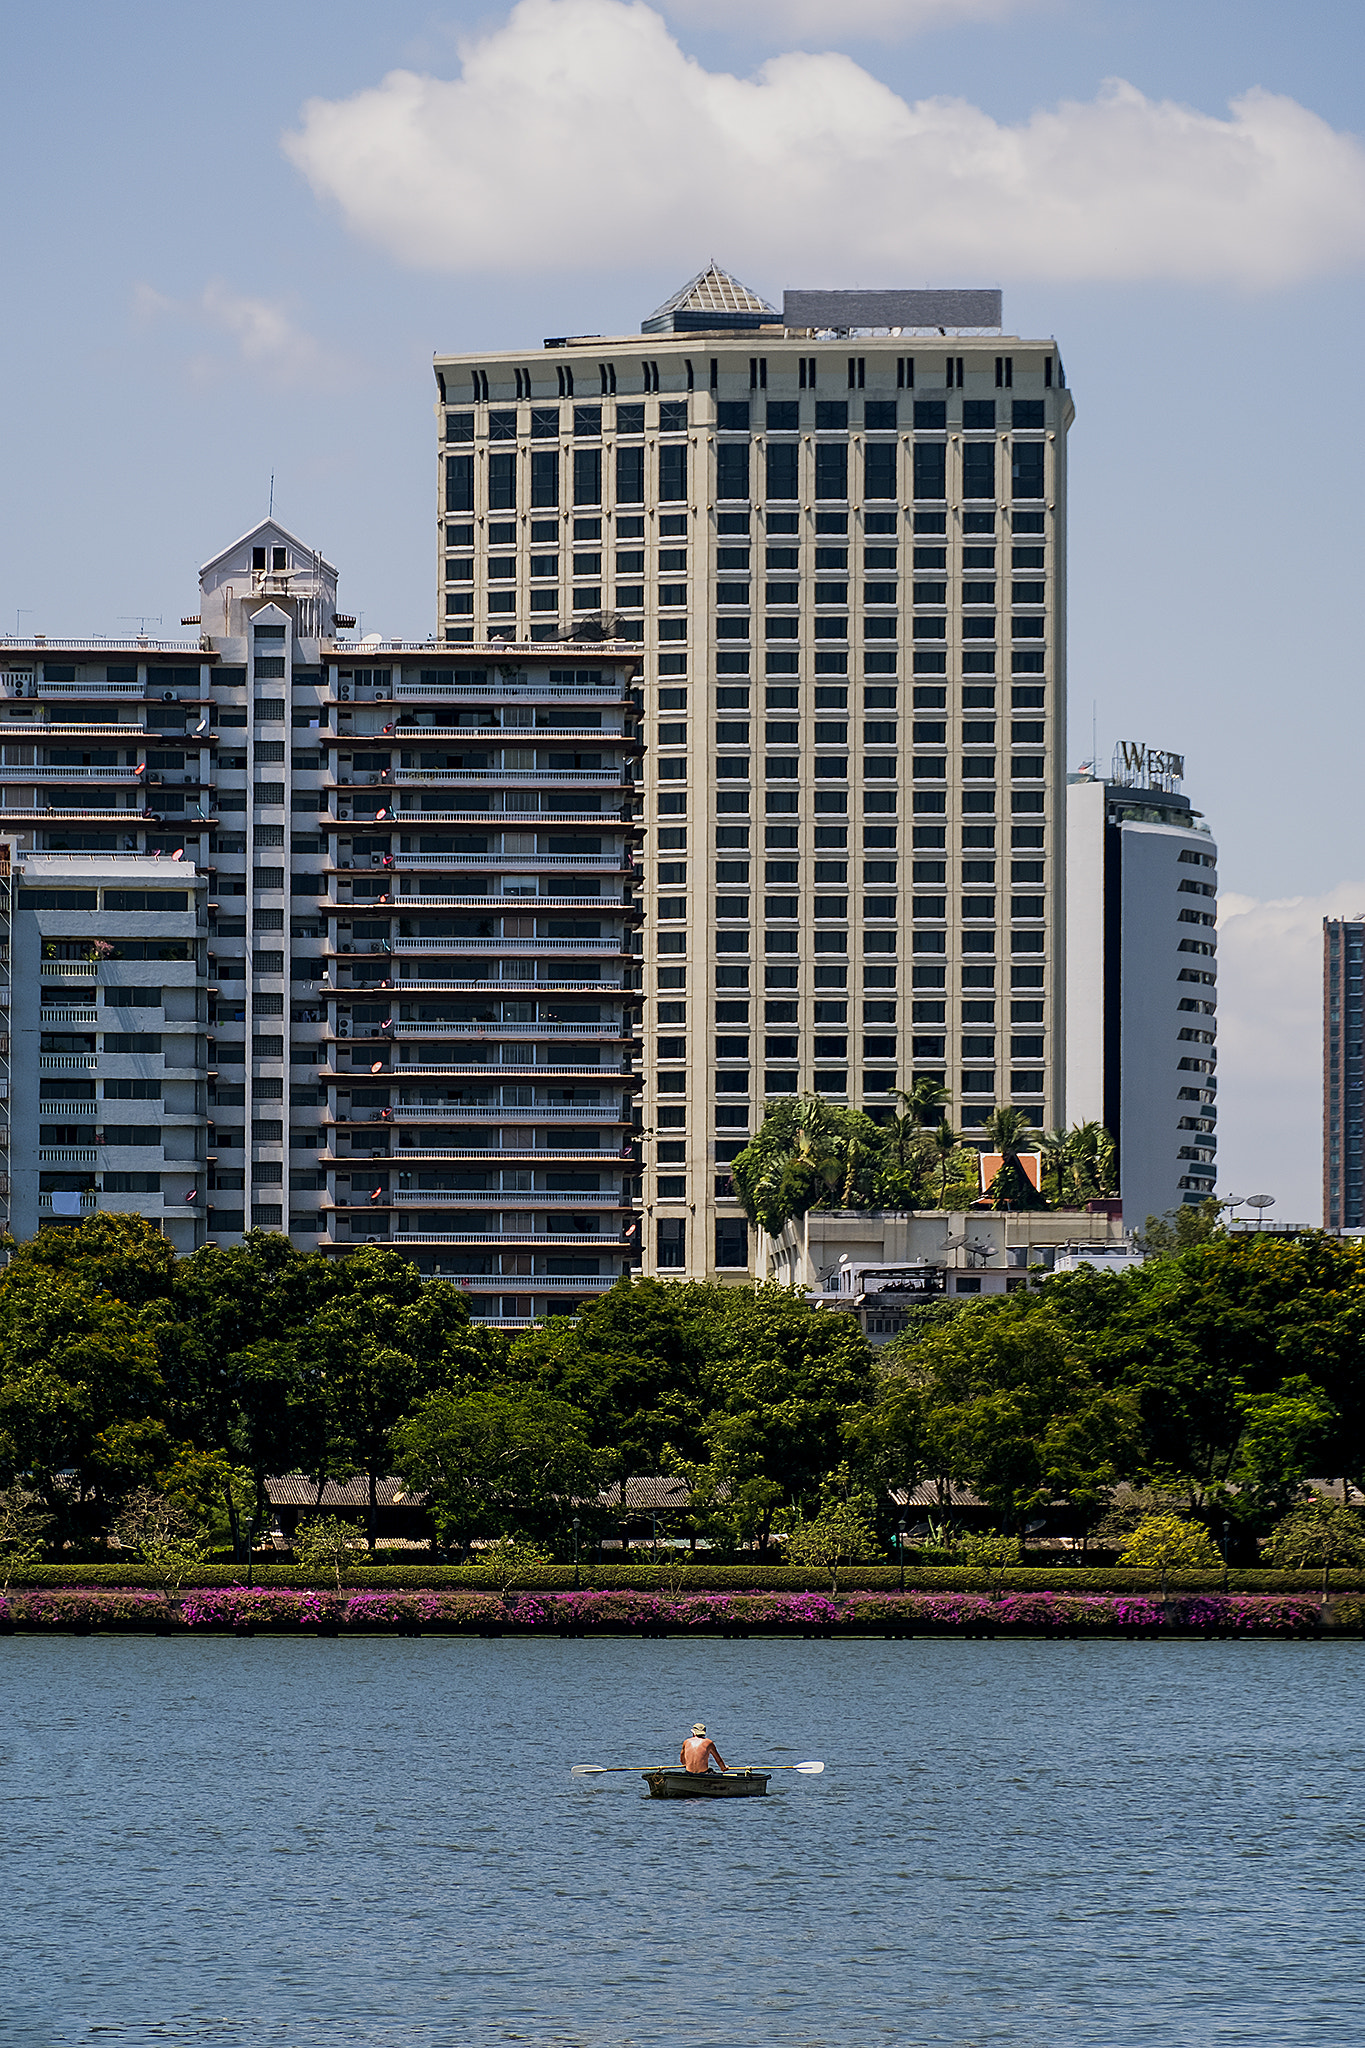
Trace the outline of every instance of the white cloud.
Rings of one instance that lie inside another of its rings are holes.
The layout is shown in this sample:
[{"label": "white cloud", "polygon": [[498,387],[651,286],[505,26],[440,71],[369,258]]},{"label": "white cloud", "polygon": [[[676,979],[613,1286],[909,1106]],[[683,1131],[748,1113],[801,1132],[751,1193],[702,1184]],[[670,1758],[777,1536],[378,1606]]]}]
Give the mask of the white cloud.
[{"label": "white cloud", "polygon": [[711,254],[763,284],[986,283],[1007,276],[1064,279],[1181,279],[1268,288],[1357,263],[1365,253],[1365,148],[1291,99],[1252,89],[1221,118],[1109,81],[1092,103],[1065,102],[1008,126],[960,99],[904,100],[845,55],[790,52],[767,61],[750,80],[708,71],[684,54],[659,15],[639,0],[521,0],[503,25],[464,48],[462,76],[449,81],[400,70],[344,101],[310,100],[283,147],[320,196],[336,204],[349,229],[414,267],[457,272],[649,268],[679,282]]},{"label": "white cloud", "polygon": [[798,40],[826,36],[839,41],[859,35],[892,39],[932,29],[982,21],[994,21],[1039,5],[1042,0],[662,0],[662,11],[673,18],[741,34],[756,32],[780,34]]},{"label": "white cloud", "polygon": [[1359,916],[1365,911],[1365,882],[1344,882],[1323,895],[1264,901],[1228,893],[1221,898],[1219,920],[1219,1189],[1238,1196],[1263,1191],[1276,1196],[1275,1217],[1288,1222],[1315,1223],[1321,1221],[1322,918]]},{"label": "white cloud", "polygon": [[[297,323],[284,304],[232,291],[222,280],[211,280],[193,300],[177,301],[142,283],[135,288],[135,309],[144,321],[171,317],[228,338],[239,364],[271,383],[283,386],[333,384],[343,372],[342,361]],[[191,369],[198,378],[221,372],[221,358],[201,353],[192,360]]]}]

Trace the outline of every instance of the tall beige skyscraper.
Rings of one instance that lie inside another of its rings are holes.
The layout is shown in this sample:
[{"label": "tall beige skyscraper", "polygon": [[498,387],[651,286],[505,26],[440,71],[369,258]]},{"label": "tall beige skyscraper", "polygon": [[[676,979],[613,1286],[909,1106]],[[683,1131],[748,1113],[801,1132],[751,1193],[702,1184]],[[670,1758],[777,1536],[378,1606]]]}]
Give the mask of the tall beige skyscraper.
[{"label": "tall beige skyscraper", "polygon": [[1074,412],[1055,343],[1002,334],[999,293],[787,291],[780,312],[713,266],[627,337],[557,337],[530,351],[439,357],[439,618],[447,645],[552,642],[586,632],[638,646],[646,754],[637,805],[644,859],[644,1270],[698,1276],[743,1270],[754,1252],[727,1170],[774,1098],[807,1091],[886,1117],[896,1089],[929,1074],[950,1091],[949,1114],[969,1138],[996,1104],[1015,1103],[1043,1128],[1062,1117],[1066,434]]}]

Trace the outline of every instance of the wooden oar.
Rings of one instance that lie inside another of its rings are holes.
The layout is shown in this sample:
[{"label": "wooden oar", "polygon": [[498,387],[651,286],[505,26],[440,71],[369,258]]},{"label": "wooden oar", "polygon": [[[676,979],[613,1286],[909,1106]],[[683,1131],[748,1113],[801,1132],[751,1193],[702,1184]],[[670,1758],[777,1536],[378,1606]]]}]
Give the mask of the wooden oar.
[{"label": "wooden oar", "polygon": [[[678,1766],[622,1767],[610,1767],[591,1764],[579,1764],[571,1767],[571,1775],[593,1775],[644,1772],[648,1770],[682,1768]],[[809,1761],[799,1763],[760,1767],[767,1770],[789,1769],[805,1774],[822,1774],[825,1768],[824,1761]],[[725,1775],[743,1775],[743,1772],[730,1771]]]}]

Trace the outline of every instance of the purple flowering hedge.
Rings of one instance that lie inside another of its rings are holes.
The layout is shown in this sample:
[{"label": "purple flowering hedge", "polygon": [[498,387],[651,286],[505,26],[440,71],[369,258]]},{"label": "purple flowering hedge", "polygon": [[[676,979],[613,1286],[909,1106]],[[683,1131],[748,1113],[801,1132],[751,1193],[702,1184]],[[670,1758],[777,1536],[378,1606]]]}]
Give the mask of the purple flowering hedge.
[{"label": "purple flowering hedge", "polygon": [[1315,1598],[1289,1595],[1184,1595],[1165,1603],[1149,1595],[1036,1592],[990,1595],[947,1591],[856,1592],[836,1601],[822,1594],[761,1591],[672,1596],[623,1590],[510,1596],[440,1590],[348,1592],[237,1585],[188,1591],[177,1602],[141,1588],[72,1587],[13,1589],[0,1603],[0,1626],[26,1631],[231,1631],[501,1634],[840,1634],[1016,1632],[1057,1637],[1107,1631],[1188,1631],[1217,1634],[1285,1636],[1318,1632],[1322,1625],[1355,1628],[1365,1625],[1362,1602],[1345,1600],[1324,1617]]}]

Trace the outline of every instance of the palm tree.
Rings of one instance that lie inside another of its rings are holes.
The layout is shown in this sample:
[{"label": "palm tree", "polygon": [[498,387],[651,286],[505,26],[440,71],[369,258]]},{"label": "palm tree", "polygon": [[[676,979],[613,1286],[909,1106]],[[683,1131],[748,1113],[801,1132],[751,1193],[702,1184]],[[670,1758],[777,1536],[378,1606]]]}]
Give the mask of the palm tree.
[{"label": "palm tree", "polygon": [[1067,1136],[1067,1151],[1077,1195],[1082,1201],[1092,1199],[1100,1195],[1100,1152],[1107,1135],[1102,1125],[1095,1121],[1075,1123]]},{"label": "palm tree", "polygon": [[946,1189],[951,1159],[959,1147],[960,1139],[950,1121],[945,1116],[932,1133],[934,1145],[939,1158],[941,1174],[940,1206],[946,1204]]},{"label": "palm tree", "polygon": [[1044,1181],[1051,1182],[1054,1200],[1060,1205],[1065,1196],[1070,1160],[1068,1135],[1064,1127],[1059,1127],[1041,1136],[1039,1147],[1042,1156]]},{"label": "palm tree", "polygon": [[907,1091],[899,1089],[892,1091],[905,1106],[905,1116],[912,1125],[926,1127],[932,1124],[940,1114],[942,1105],[950,1099],[948,1091],[931,1076],[925,1075],[916,1080],[911,1090]]}]

